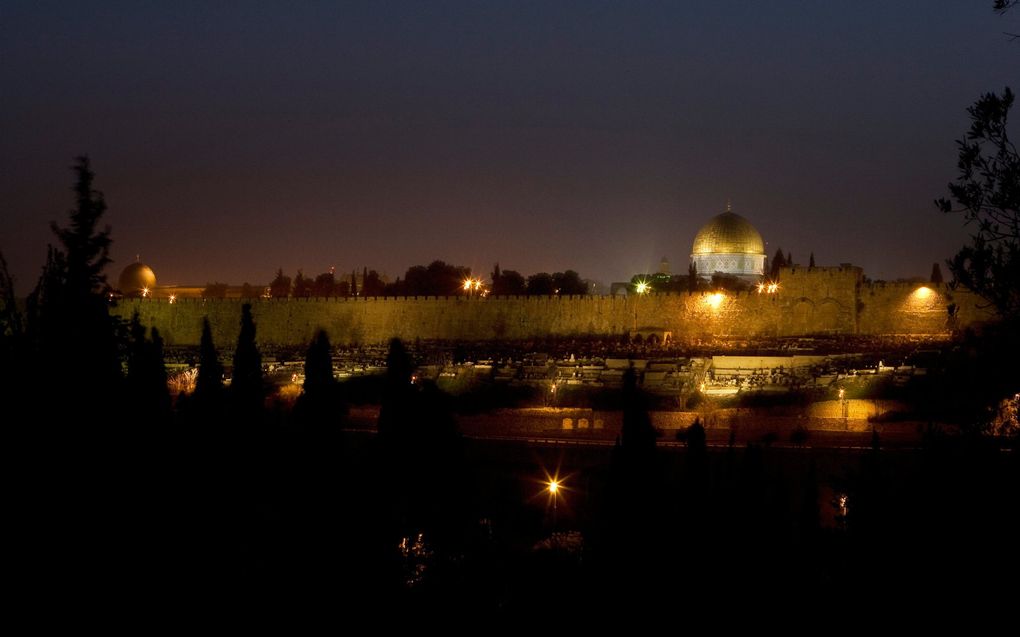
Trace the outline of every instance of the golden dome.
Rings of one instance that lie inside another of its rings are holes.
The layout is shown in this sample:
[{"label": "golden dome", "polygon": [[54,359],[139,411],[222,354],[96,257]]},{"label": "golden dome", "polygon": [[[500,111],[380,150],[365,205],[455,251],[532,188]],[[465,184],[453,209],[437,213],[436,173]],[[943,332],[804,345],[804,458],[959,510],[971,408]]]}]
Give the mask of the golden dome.
[{"label": "golden dome", "polygon": [[716,216],[700,229],[694,240],[692,255],[721,254],[740,254],[761,255],[765,254],[763,239],[757,230],[744,217],[728,211]]},{"label": "golden dome", "polygon": [[152,269],[146,265],[138,262],[135,262],[124,268],[119,278],[119,286],[120,292],[126,296],[143,296],[143,291],[148,290],[150,295],[156,284],[156,278]]}]

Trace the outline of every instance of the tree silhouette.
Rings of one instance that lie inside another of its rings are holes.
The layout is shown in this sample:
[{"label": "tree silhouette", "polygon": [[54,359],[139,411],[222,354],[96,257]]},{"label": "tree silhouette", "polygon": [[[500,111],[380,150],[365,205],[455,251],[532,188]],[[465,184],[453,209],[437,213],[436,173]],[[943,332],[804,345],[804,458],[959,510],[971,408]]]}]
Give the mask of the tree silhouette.
[{"label": "tree silhouette", "polygon": [[200,409],[207,412],[212,411],[221,404],[223,393],[223,369],[218,357],[218,353],[214,344],[208,317],[204,318],[200,345],[198,374],[196,379],[194,398]]},{"label": "tree silhouette", "polygon": [[697,291],[699,287],[699,278],[696,263],[692,261],[689,266],[688,273],[687,288],[690,293],[693,293]]},{"label": "tree silhouette", "polygon": [[258,299],[261,295],[260,290],[256,288],[249,283],[244,281],[241,288],[240,297],[243,299]]},{"label": "tree silhouette", "polygon": [[290,295],[291,289],[291,281],[290,277],[284,275],[282,268],[279,268],[275,277],[270,284],[270,296],[274,298],[286,298]]},{"label": "tree silhouette", "polygon": [[120,322],[108,314],[108,289],[103,269],[109,262],[108,252],[111,242],[108,229],[97,230],[100,219],[107,209],[103,194],[93,188],[94,175],[87,157],[80,156],[73,167],[76,177],[75,191],[76,206],[69,212],[70,225],[63,229],[52,221],[51,226],[63,249],[50,246],[42,276],[26,303],[30,337],[36,350],[33,363],[43,375],[76,379],[65,387],[69,399],[63,403],[51,405],[55,409],[83,409],[88,405],[100,409],[103,397],[120,383],[121,374],[117,337]]},{"label": "tree silhouette", "polygon": [[323,330],[319,330],[307,351],[304,368],[305,376],[303,387],[305,394],[321,394],[328,393],[335,385],[335,380],[333,376],[332,355],[332,350],[327,333]]},{"label": "tree silhouette", "polygon": [[814,254],[815,253],[811,252],[809,258],[809,268],[813,268],[816,267],[815,264],[815,259]]},{"label": "tree silhouette", "polygon": [[637,374],[632,365],[624,372],[623,379],[622,401],[623,405],[623,421],[621,430],[620,449],[625,457],[641,461],[647,460],[654,452],[656,444],[656,433],[653,427],[647,410],[646,399],[637,386]]},{"label": "tree silhouette", "polygon": [[356,277],[356,273],[352,270],[351,274],[350,285],[350,296],[354,296],[354,297],[358,296],[358,287]]},{"label": "tree silhouette", "polygon": [[501,289],[501,278],[502,274],[498,261],[494,266],[492,273],[490,274],[491,282],[491,288],[494,295],[502,294],[496,290]]},{"label": "tree silhouette", "polygon": [[256,328],[251,311],[251,304],[245,303],[242,307],[241,327],[233,360],[233,370],[231,384],[231,392],[235,407],[241,412],[246,414],[260,410],[263,406],[265,394],[261,358],[256,342]]},{"label": "tree silhouette", "polygon": [[314,296],[324,298],[331,297],[336,295],[336,282],[333,272],[327,272],[318,275],[315,279],[313,285],[313,292]]},{"label": "tree silhouette", "polygon": [[63,246],[66,257],[66,280],[69,293],[78,299],[91,299],[107,291],[106,278],[102,271],[110,261],[108,254],[111,242],[109,226],[102,230],[97,229],[99,221],[107,208],[103,194],[93,188],[94,175],[87,156],[78,156],[74,168],[77,178],[74,188],[77,206],[70,211],[70,226],[62,229],[56,222],[51,222],[51,228]]},{"label": "tree silhouette", "polygon": [[1001,96],[992,93],[984,94],[968,111],[972,124],[964,139],[959,140],[958,180],[948,186],[952,200],[941,198],[936,201],[937,207],[944,212],[963,213],[965,224],[972,227],[971,243],[965,246],[947,263],[954,280],[969,288],[994,307],[1002,317],[1010,321],[1020,320],[1020,230],[1020,155],[1008,136],[1008,115],[1014,101],[1014,93],[1007,87]]},{"label": "tree silhouette", "polygon": [[304,276],[302,270],[299,269],[294,280],[293,295],[296,298],[306,298],[311,296],[313,288],[312,281]]},{"label": "tree silhouette", "polygon": [[228,284],[224,283],[217,282],[213,283],[208,283],[202,293],[202,298],[224,299],[227,295]]},{"label": "tree silhouette", "polygon": [[395,338],[390,341],[386,362],[386,372],[384,377],[380,410],[377,427],[381,438],[396,441],[406,438],[412,411],[413,386],[412,382],[413,368],[409,355],[401,340]]},{"label": "tree silhouette", "polygon": [[771,262],[770,277],[773,281],[778,280],[780,268],[790,265],[786,260],[786,259],[781,248],[778,248]]},{"label": "tree silhouette", "polygon": [[526,292],[529,295],[553,295],[555,292],[555,287],[552,275],[543,272],[534,274],[528,277]]},{"label": "tree silhouette", "polygon": [[307,349],[304,367],[305,376],[303,391],[294,408],[296,421],[306,428],[325,433],[335,433],[335,427],[328,430],[327,425],[336,423],[346,411],[339,394],[339,388],[333,376],[332,350],[327,333],[320,329]]},{"label": "tree silhouette", "polygon": [[572,270],[554,273],[552,276],[554,290],[556,294],[563,296],[587,294],[587,287],[581,279],[578,273]]},{"label": "tree silhouette", "polygon": [[163,351],[163,342],[157,328],[151,328],[151,338],[147,339],[137,311],[133,315],[129,326],[130,338],[127,360],[127,375],[125,385],[127,392],[127,401],[131,408],[132,416],[139,417],[144,424],[150,421],[163,422],[169,419],[170,405]]},{"label": "tree silhouette", "polygon": [[378,272],[374,270],[370,270],[366,267],[363,271],[362,284],[362,296],[379,296],[384,293],[385,287]]},{"label": "tree silhouette", "polygon": [[5,351],[8,344],[23,334],[23,317],[17,305],[15,296],[14,283],[2,253],[0,253],[0,352]]},{"label": "tree silhouette", "polygon": [[498,296],[523,295],[526,291],[526,282],[523,276],[518,272],[514,270],[506,270],[498,273],[498,263],[497,265],[497,272],[493,273],[499,277],[493,279],[492,294]]},{"label": "tree silhouette", "polygon": [[933,265],[930,277],[930,282],[934,284],[939,284],[943,283],[943,277],[940,266],[938,262],[932,264]]}]

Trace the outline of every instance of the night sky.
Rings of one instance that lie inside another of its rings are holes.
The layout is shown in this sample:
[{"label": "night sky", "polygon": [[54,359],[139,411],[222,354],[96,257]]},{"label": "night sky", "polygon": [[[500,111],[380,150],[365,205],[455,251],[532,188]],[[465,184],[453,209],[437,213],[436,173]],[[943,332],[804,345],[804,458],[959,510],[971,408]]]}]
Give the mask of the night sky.
[{"label": "night sky", "polygon": [[50,241],[49,220],[64,221],[72,202],[72,157],[88,152],[108,203],[114,241],[112,278],[138,254],[155,269],[160,284],[267,283],[279,265],[290,274],[373,268],[394,278],[411,266],[440,258],[488,274],[493,264],[527,273],[571,269],[608,284],[654,268],[663,255],[684,272],[696,229],[731,203],[763,233],[770,257],[779,245],[805,265],[812,250],[820,265],[853,262],[873,278],[923,277],[967,240],[961,218],[942,215],[931,204],[955,175],[956,141],[968,127],[966,108],[984,92],[1019,89],[1020,47],[1002,32],[1020,32],[1020,10],[997,17],[990,1],[694,3],[594,2],[198,2],[51,3],[4,1],[0,6],[0,243],[22,295],[34,284]]}]

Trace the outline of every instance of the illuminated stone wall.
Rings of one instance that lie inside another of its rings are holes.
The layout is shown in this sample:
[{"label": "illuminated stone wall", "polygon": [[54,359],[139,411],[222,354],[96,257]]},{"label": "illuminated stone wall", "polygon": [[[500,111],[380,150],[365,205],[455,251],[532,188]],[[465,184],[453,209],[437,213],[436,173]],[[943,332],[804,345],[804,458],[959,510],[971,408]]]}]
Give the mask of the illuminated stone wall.
[{"label": "illuminated stone wall", "polygon": [[[939,334],[992,318],[968,292],[951,292],[944,286],[928,286],[928,292],[918,292],[920,284],[862,284],[861,269],[850,266],[834,268],[786,268],[781,273],[779,290],[774,294],[752,292],[716,294],[707,293],[633,296],[450,298],[263,299],[252,302],[259,342],[295,346],[309,342],[317,329],[326,328],[333,343],[382,343],[395,336],[407,340],[456,340],[519,339],[550,336],[614,336],[637,333],[670,332],[677,338],[788,336],[826,334]],[[126,318],[138,309],[144,324],[157,326],[169,345],[198,345],[203,317],[208,316],[218,345],[237,340],[242,300],[180,300],[172,304],[164,299],[123,300],[115,311]],[[947,307],[951,302],[957,307],[955,319],[950,320]]]}]

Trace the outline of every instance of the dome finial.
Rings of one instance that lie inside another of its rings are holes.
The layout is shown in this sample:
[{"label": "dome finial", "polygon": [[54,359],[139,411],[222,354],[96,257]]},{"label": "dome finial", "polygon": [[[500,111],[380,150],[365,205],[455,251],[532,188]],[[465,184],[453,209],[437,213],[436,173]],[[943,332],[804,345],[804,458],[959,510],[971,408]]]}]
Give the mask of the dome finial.
[{"label": "dome finial", "polygon": [[729,199],[727,199],[726,210],[726,212],[732,212],[731,205],[731,200]]}]

